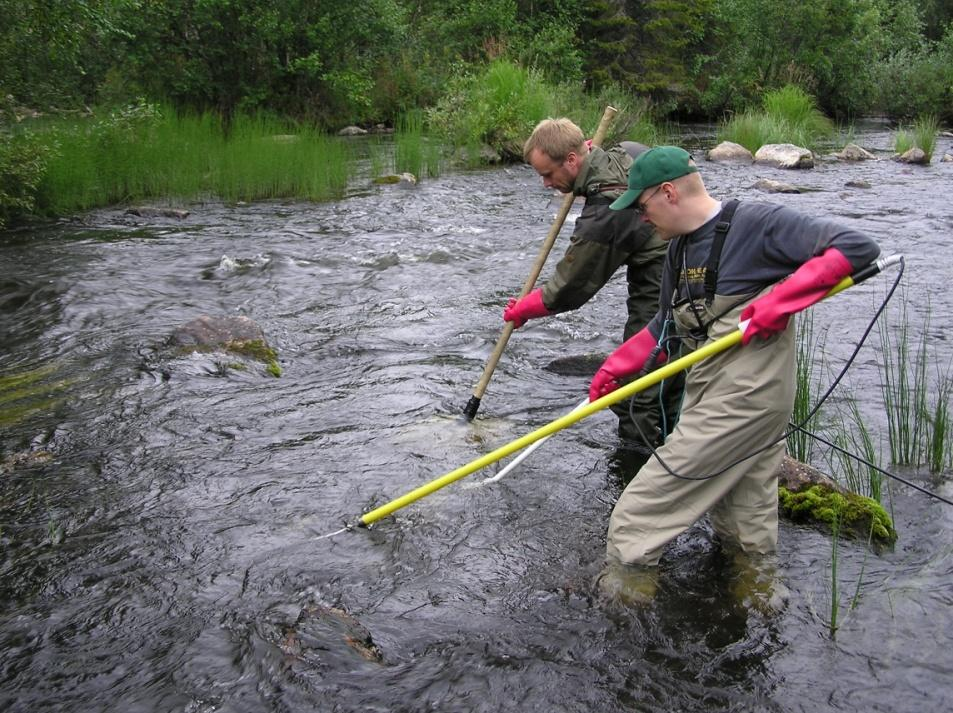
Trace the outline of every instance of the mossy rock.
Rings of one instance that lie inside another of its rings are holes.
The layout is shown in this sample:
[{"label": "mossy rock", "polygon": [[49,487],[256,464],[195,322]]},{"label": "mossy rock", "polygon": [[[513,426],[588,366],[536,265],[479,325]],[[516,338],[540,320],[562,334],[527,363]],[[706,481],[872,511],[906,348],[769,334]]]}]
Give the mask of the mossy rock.
[{"label": "mossy rock", "polygon": [[779,476],[779,513],[795,522],[814,524],[832,532],[836,521],[840,535],[869,540],[878,546],[892,546],[898,537],[890,517],[881,505],[871,498],[848,491],[819,471],[786,456]]},{"label": "mossy rock", "polygon": [[[208,353],[215,352],[222,352],[247,358],[264,364],[267,372],[276,377],[282,376],[276,350],[269,345],[260,326],[249,318],[240,316],[201,316],[177,328],[169,338],[169,343],[181,353],[192,352]],[[234,362],[226,365],[234,368]]]}]

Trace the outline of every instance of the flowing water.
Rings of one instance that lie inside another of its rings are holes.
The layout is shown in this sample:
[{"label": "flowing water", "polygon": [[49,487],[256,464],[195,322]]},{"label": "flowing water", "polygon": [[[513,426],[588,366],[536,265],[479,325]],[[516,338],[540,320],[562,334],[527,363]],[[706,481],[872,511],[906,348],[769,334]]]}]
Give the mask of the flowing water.
[{"label": "flowing water", "polygon": [[[615,416],[604,410],[556,435],[504,479],[483,487],[472,486],[500,469],[496,464],[423,499],[369,528],[317,537],[570,411],[586,394],[589,374],[556,369],[563,358],[606,354],[621,333],[624,281],[621,276],[579,311],[533,323],[514,333],[472,424],[459,417],[502,327],[501,307],[521,286],[560,203],[528,167],[516,166],[427,179],[412,190],[357,181],[346,199],[331,203],[197,204],[186,219],[135,217],[116,209],[0,236],[0,377],[23,374],[38,393],[9,402],[0,425],[0,708],[7,711],[932,711],[952,708],[953,508],[894,482],[885,500],[900,533],[895,550],[878,554],[857,541],[841,541],[836,571],[840,630],[831,637],[831,536],[782,521],[779,575],[791,593],[787,607],[773,616],[749,611],[729,595],[729,569],[704,522],[677,539],[663,560],[661,592],[650,608],[632,611],[600,605],[590,582],[601,566],[607,517],[622,485],[608,460],[615,444]],[[858,227],[907,260],[902,282],[910,324],[916,331],[929,319],[928,343],[940,367],[951,357],[945,321],[953,311],[948,290],[952,163],[939,162],[951,139],[941,139],[933,165],[915,168],[886,160],[854,164],[825,161],[805,172],[700,163],[712,194],[783,203]],[[222,354],[171,354],[161,346],[176,327],[200,315],[244,315],[258,322],[279,354],[280,379],[258,368],[238,369]],[[815,326],[827,334],[823,359],[835,369],[856,342],[896,275],[892,270],[816,307]],[[874,333],[845,382],[879,441],[885,434],[878,382],[880,345]],[[791,182],[812,191],[770,196],[750,188],[759,177]],[[950,479],[908,469],[903,476],[951,498]],[[885,159],[889,135],[874,129],[858,140]],[[565,248],[567,225],[552,260]]]}]

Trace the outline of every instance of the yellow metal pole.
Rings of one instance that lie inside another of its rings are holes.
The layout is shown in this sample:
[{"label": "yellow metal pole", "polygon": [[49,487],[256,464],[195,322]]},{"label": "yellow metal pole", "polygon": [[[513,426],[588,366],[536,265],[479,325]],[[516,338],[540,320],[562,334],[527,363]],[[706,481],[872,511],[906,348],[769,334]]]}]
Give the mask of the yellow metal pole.
[{"label": "yellow metal pole", "polygon": [[[663,365],[654,371],[529,433],[479,458],[362,515],[356,523],[360,526],[367,526],[420,499],[535,442],[567,427],[594,413],[635,394],[679,372],[704,359],[725,351],[741,342],[746,322],[736,331],[700,348],[685,356]],[[901,256],[892,256],[880,260],[850,276],[843,279],[828,292],[825,298],[838,293],[864,280],[901,260]]]}]

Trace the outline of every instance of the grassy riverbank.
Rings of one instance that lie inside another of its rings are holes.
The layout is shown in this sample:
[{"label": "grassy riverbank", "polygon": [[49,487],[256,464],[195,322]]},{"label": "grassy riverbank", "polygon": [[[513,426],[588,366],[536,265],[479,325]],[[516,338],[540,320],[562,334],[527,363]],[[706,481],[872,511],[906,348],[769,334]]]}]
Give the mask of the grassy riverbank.
[{"label": "grassy riverbank", "polygon": [[226,131],[215,114],[180,115],[167,107],[142,104],[92,120],[58,120],[37,127],[32,137],[48,155],[45,172],[36,189],[35,213],[45,216],[61,215],[98,206],[152,199],[175,201],[212,196],[226,200],[248,200],[296,197],[317,200],[336,196],[347,184],[349,165],[347,148],[340,142],[304,126],[261,115],[236,117]]}]

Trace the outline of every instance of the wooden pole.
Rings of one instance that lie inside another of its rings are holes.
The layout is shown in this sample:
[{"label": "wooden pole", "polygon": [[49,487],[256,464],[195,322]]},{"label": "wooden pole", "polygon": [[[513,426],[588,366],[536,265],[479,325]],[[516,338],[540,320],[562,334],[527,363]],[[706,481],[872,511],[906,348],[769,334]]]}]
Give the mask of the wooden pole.
[{"label": "wooden pole", "polygon": [[[575,197],[572,193],[567,193],[528,276],[519,294],[520,299],[533,289],[558,235],[573,204]],[[514,329],[513,322],[507,322],[485,366],[483,374],[473,391],[470,399],[464,409],[464,415],[468,421],[475,417],[488,384],[510,337]],[[607,106],[592,141],[592,146],[600,146],[611,122],[618,111],[611,106]]]}]

